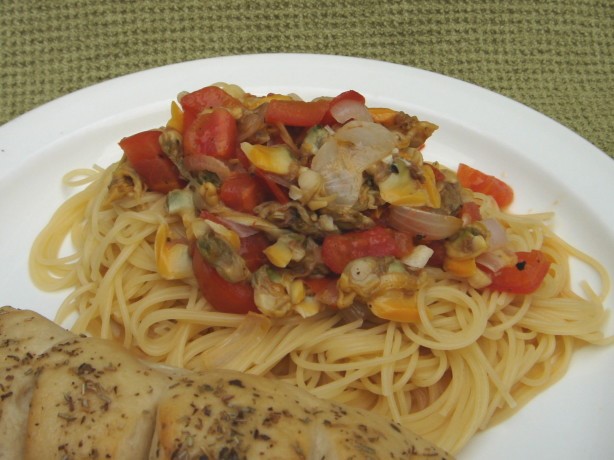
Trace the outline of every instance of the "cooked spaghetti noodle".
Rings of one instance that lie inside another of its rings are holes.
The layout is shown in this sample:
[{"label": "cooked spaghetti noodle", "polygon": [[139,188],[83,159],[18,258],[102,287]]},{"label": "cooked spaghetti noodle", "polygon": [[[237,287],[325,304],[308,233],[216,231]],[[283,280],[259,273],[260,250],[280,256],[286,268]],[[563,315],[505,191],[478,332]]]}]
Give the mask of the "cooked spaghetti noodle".
[{"label": "cooked spaghetti noodle", "polygon": [[[488,195],[474,194],[483,214],[502,221],[511,249],[518,251],[542,250],[552,262],[538,291],[524,295],[474,288],[439,268],[425,267],[429,281],[415,293],[419,322],[369,321],[346,314],[343,310],[327,309],[305,319],[297,314],[275,319],[253,314],[243,315],[215,311],[203,297],[193,276],[171,281],[158,274],[154,245],[159,228],[166,225],[175,235],[186,236],[180,217],[167,213],[165,195],[150,191],[110,201],[107,194],[115,166],[106,169],[76,170],[64,176],[65,184],[85,187],[60,206],[34,243],[29,267],[35,284],[45,290],[71,289],[55,317],[60,324],[72,318],[74,331],[116,340],[148,359],[191,369],[222,367],[275,378],[305,388],[316,396],[369,409],[386,415],[451,452],[458,452],[475,433],[504,419],[537,394],[558,380],[567,370],[573,351],[583,344],[612,344],[602,333],[607,317],[603,304],[611,284],[606,270],[595,260],[560,240],[548,226],[549,214],[519,216],[502,212]],[[583,297],[571,291],[569,262],[573,257],[590,266],[601,279],[598,294],[587,288]],[[65,249],[68,240],[74,251]]]}]

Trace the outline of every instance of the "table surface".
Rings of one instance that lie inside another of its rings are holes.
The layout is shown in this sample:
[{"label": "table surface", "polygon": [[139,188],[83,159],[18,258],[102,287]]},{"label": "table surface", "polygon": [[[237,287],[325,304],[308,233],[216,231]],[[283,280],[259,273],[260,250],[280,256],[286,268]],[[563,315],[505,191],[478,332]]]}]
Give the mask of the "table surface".
[{"label": "table surface", "polygon": [[251,1],[221,0],[171,2],[111,0],[107,1],[79,0],[1,0],[0,8],[0,125],[44,103],[81,88],[119,76],[172,63],[216,56],[276,52],[330,54],[362,57],[392,62],[432,71],[473,83],[516,100],[550,117],[579,134],[610,156],[614,158],[614,102],[614,2],[610,0],[518,0],[512,1],[476,0],[419,2],[398,0],[343,0]]}]

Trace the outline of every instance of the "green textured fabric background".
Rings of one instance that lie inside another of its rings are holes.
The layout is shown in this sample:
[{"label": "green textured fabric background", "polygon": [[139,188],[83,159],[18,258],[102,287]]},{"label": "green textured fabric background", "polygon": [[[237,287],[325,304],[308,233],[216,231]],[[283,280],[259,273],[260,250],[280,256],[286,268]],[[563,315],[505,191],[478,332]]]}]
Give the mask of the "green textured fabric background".
[{"label": "green textured fabric background", "polygon": [[301,52],[357,56],[394,62],[437,72],[488,88],[525,104],[549,116],[581,135],[609,155],[614,156],[612,129],[614,122],[614,0],[400,1],[299,0],[295,1],[225,0],[160,2],[156,1],[0,0],[0,123],[4,123],[37,106],[72,91],[118,76],[171,63],[215,56],[272,52]]}]

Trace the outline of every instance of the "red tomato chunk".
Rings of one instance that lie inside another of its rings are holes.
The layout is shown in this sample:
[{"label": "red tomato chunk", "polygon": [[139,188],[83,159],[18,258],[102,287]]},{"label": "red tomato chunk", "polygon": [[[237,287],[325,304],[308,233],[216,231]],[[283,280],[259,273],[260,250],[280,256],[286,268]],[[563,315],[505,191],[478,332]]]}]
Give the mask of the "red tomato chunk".
[{"label": "red tomato chunk", "polygon": [[413,247],[411,235],[395,231],[391,229],[382,227],[375,227],[369,230],[352,232],[339,235],[330,235],[325,238],[322,247],[322,259],[329,269],[336,273],[341,273],[348,263],[358,258],[370,256],[375,257],[391,256],[402,257],[410,253]]},{"label": "red tomato chunk", "polygon": [[542,283],[549,270],[551,264],[544,253],[538,250],[534,250],[530,252],[520,252],[516,253],[518,261],[514,266],[506,267],[493,274],[490,289],[517,294],[529,294],[537,290]]},{"label": "red tomato chunk", "polygon": [[209,155],[222,160],[227,160],[235,156],[237,141],[237,125],[235,119],[226,109],[218,108],[210,112],[199,115],[184,132],[184,153],[185,157],[203,155]]},{"label": "red tomato chunk", "polygon": [[165,155],[159,142],[161,131],[157,130],[148,130],[122,139],[119,144],[126,156],[126,159],[142,179],[149,189],[161,193],[167,193],[174,189],[183,188],[186,184],[173,162]]},{"label": "red tomato chunk", "polygon": [[192,259],[194,273],[200,290],[203,296],[211,305],[215,309],[222,312],[240,314],[245,314],[251,311],[258,311],[253,299],[254,294],[253,289],[248,281],[233,283],[228,281],[218,274],[215,268],[206,262],[197,249],[194,249]]},{"label": "red tomato chunk", "polygon": [[457,172],[458,180],[463,187],[468,188],[475,192],[481,193],[492,196],[495,200],[500,208],[504,208],[511,204],[514,196],[512,188],[504,182],[494,176],[488,175],[465,164],[460,163]]}]

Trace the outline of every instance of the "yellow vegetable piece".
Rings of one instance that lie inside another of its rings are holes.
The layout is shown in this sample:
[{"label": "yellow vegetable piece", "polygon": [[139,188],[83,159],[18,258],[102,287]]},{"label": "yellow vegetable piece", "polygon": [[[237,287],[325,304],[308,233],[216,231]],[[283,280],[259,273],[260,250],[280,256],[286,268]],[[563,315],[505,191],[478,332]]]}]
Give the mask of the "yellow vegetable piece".
[{"label": "yellow vegetable piece", "polygon": [[401,206],[411,206],[415,207],[428,205],[428,197],[424,190],[421,189],[417,190],[413,189],[410,184],[405,184],[405,185],[380,191],[381,198],[391,204]]},{"label": "yellow vegetable piece", "polygon": [[167,123],[166,127],[174,129],[180,132],[183,132],[184,116],[183,112],[180,106],[174,101],[172,101],[171,106],[171,118]]},{"label": "yellow vegetable piece", "polygon": [[313,297],[309,296],[304,298],[301,302],[293,306],[293,309],[304,318],[310,317],[318,313],[323,309],[323,305],[317,300]]},{"label": "yellow vegetable piece", "polygon": [[188,245],[181,243],[177,243],[170,241],[170,231],[168,225],[162,224],[157,229],[154,245],[154,249],[157,272],[165,279],[169,280],[186,278],[193,275],[191,258],[189,254],[189,249]]},{"label": "yellow vegetable piece", "polygon": [[272,264],[280,268],[284,268],[289,264],[292,259],[292,251],[287,245],[279,241],[264,249],[263,252]]},{"label": "yellow vegetable piece", "polygon": [[297,163],[289,149],[284,145],[267,146],[261,145],[253,145],[243,141],[240,146],[243,151],[253,165],[262,170],[281,175],[289,174],[294,167],[299,167]]},{"label": "yellow vegetable piece", "polygon": [[444,260],[443,267],[446,272],[449,272],[457,276],[469,278],[476,274],[478,269],[476,263],[475,258],[463,259],[463,260],[446,257]]},{"label": "yellow vegetable piece", "polygon": [[290,287],[290,293],[289,291],[291,301],[294,305],[298,304],[304,300],[306,295],[305,286],[302,280],[296,279],[291,282]]},{"label": "yellow vegetable piece", "polygon": [[367,108],[372,117],[374,122],[379,123],[386,126],[389,126],[393,124],[398,112],[394,110],[387,108]]},{"label": "yellow vegetable piece", "polygon": [[380,318],[393,321],[408,323],[414,323],[420,320],[415,294],[408,296],[405,292],[398,290],[391,290],[373,299],[369,303],[370,308],[374,315]]}]

